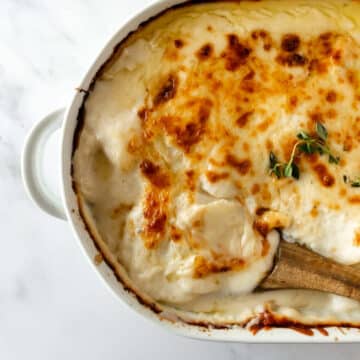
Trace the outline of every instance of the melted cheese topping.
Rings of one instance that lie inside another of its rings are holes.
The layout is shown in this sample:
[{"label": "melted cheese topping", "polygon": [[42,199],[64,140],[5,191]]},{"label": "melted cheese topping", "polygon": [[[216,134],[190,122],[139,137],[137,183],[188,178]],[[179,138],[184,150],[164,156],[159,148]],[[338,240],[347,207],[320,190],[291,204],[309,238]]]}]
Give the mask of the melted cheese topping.
[{"label": "melted cheese topping", "polygon": [[[191,5],[170,10],[143,26],[123,43],[98,75],[86,101],[84,121],[73,160],[75,184],[81,206],[87,209],[85,218],[98,232],[97,240],[106,250],[107,256],[124,267],[134,287],[154,300],[190,317],[217,322],[240,322],[266,308],[306,323],[360,321],[360,304],[333,295],[301,291],[284,291],[250,294],[271,268],[279,240],[277,229],[282,229],[284,239],[303,244],[318,253],[345,264],[360,263],[360,191],[344,181],[344,177],[355,178],[360,175],[360,80],[358,74],[360,67],[359,25],[360,5],[354,1],[320,1],[296,0],[290,1],[270,1]],[[341,159],[339,164],[330,164],[326,155],[300,155],[295,160],[300,170],[300,180],[289,178],[278,179],[269,175],[269,155],[272,151],[283,163],[289,159],[300,130],[313,134],[316,122],[324,124],[329,134],[328,143],[333,153]]]}]

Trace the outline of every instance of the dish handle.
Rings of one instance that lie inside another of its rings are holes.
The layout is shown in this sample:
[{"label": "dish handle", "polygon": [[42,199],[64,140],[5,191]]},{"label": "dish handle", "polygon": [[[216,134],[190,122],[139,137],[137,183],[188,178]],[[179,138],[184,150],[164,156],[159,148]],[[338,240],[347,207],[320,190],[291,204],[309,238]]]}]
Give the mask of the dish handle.
[{"label": "dish handle", "polygon": [[61,128],[64,119],[65,109],[60,109],[51,113],[35,125],[30,131],[25,141],[22,156],[22,162],[21,166],[23,182],[29,196],[37,206],[47,213],[62,220],[67,220],[62,202],[53,194],[47,188],[45,183],[41,164],[43,160],[45,146],[52,133]]}]

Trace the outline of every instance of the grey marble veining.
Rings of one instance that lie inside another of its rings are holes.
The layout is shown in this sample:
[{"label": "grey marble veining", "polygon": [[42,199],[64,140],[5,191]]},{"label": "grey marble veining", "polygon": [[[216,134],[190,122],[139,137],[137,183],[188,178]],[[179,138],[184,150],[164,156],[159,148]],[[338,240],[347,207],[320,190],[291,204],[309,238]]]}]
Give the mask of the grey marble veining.
[{"label": "grey marble veining", "polygon": [[[25,135],[33,124],[50,111],[66,104],[93,59],[113,32],[133,13],[151,0],[0,0],[0,217],[1,221],[0,252],[0,359],[8,360],[29,359],[149,359],[246,359],[251,360],[270,359],[359,359],[360,345],[255,345],[200,342],[178,337],[168,333],[134,313],[112,296],[99,281],[79,250],[66,223],[45,215],[28,200],[22,186],[20,174],[20,155]],[[57,179],[52,171],[48,171],[48,175],[55,184]],[[56,157],[56,150],[52,149],[48,158]]]}]

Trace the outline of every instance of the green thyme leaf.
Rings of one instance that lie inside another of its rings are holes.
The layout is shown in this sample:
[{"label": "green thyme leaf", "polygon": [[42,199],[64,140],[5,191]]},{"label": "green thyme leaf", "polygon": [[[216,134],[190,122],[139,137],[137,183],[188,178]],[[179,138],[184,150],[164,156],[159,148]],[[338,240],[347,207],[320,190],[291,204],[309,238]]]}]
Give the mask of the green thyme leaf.
[{"label": "green thyme leaf", "polygon": [[356,178],[357,179],[351,180],[347,175],[343,175],[343,179],[345,184],[350,184],[351,187],[356,188],[360,188],[360,177]]},{"label": "green thyme leaf", "polygon": [[285,167],[284,170],[284,176],[287,177],[292,177],[293,172],[293,168],[292,163],[289,162]]},{"label": "green thyme leaf", "polygon": [[[328,133],[324,125],[317,121],[315,127],[316,133],[315,137],[304,131],[300,131],[296,136],[299,141],[294,145],[290,159],[287,163],[280,163],[273,152],[270,152],[270,174],[275,174],[278,179],[285,177],[292,177],[295,179],[300,179],[300,171],[298,167],[294,162],[297,156],[298,156],[302,153],[307,154],[313,154],[317,153],[321,155],[327,154],[329,163],[338,164],[341,159],[333,154],[326,143],[328,137]],[[360,187],[360,178],[359,181],[353,182],[354,187]]]},{"label": "green thyme leaf", "polygon": [[329,154],[329,163],[339,164],[340,158],[335,156],[330,153]]},{"label": "green thyme leaf", "polygon": [[300,140],[307,140],[311,139],[311,136],[305,132],[303,131],[301,131],[301,132],[297,134],[297,138]]},{"label": "green thyme leaf", "polygon": [[298,148],[300,152],[302,152],[308,154],[314,154],[316,152],[316,148],[314,144],[310,142],[305,142],[300,144],[299,144]]},{"label": "green thyme leaf", "polygon": [[294,163],[289,163],[285,166],[284,171],[284,176],[287,177],[292,177],[297,180],[298,180],[300,176],[300,172],[298,166]]},{"label": "green thyme leaf", "polygon": [[272,175],[274,174],[279,180],[282,176],[283,178],[282,169],[282,164],[279,163],[277,158],[275,154],[272,152],[270,152],[269,159],[270,165],[269,163],[270,174]]},{"label": "green thyme leaf", "polygon": [[271,150],[269,157],[270,165],[270,169],[273,169],[276,165],[277,163],[278,165],[278,161],[276,156]]},{"label": "green thyme leaf", "polygon": [[292,177],[297,180],[300,178],[300,171],[298,167],[295,163],[293,163],[292,168]]},{"label": "green thyme leaf", "polygon": [[320,144],[317,144],[316,147],[316,151],[321,155],[327,154],[328,152],[328,151],[325,147]]},{"label": "green thyme leaf", "polygon": [[325,142],[326,141],[328,137],[328,133],[325,127],[322,123],[318,122],[316,122],[316,132],[320,139],[321,139]]}]

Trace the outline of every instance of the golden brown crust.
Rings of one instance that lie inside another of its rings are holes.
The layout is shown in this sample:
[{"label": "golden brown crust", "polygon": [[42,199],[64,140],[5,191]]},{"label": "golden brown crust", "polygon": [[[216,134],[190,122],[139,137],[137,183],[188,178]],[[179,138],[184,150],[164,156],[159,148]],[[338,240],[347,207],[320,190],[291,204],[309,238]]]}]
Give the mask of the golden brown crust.
[{"label": "golden brown crust", "polygon": [[149,180],[152,185],[158,188],[165,188],[170,186],[170,179],[169,175],[164,172],[158,165],[154,164],[151,160],[145,159],[140,163],[140,169],[142,174]]},{"label": "golden brown crust", "polygon": [[144,229],[142,235],[144,240],[144,244],[147,249],[152,249],[156,247],[161,240],[166,228],[168,217],[168,196],[167,192],[163,191],[159,191],[153,188],[149,188],[146,193],[145,201],[143,207],[143,214],[145,221]]},{"label": "golden brown crust", "polygon": [[331,187],[335,184],[335,180],[334,177],[329,171],[327,166],[323,164],[316,164],[313,168],[323,186],[327,187]]},{"label": "golden brown crust", "polygon": [[[146,177],[150,184],[144,207],[144,217],[146,221],[144,228],[144,238],[145,246],[150,249],[158,245],[159,238],[158,234],[162,234],[166,231],[167,221],[167,192],[160,190],[170,186],[170,176],[163,171],[162,167],[151,160],[145,159],[140,165],[141,173]],[[208,122],[213,106],[212,99],[199,99],[200,106],[196,105],[196,121],[190,120],[185,123],[181,120],[171,117],[164,116],[160,119],[156,119],[156,126],[170,134],[178,146],[188,153],[201,141],[208,128]],[[282,43],[283,51],[291,54],[280,54],[278,60],[281,65],[289,67],[306,66],[310,69],[322,73],[327,72],[327,64],[325,60],[315,58],[310,61],[307,57],[297,53],[302,40],[293,38]],[[229,71],[235,71],[246,64],[252,53],[251,45],[239,39],[236,34],[229,34],[228,39],[228,47],[222,55],[225,68]],[[176,74],[170,74],[153,98],[154,107],[160,107],[176,97],[178,85],[178,79]],[[251,170],[252,164],[249,159],[238,158],[231,153],[226,155],[225,160],[228,165],[234,168],[241,175],[247,175]],[[230,270],[229,266],[219,263],[211,263],[201,260],[194,276],[200,278],[207,273],[215,273]],[[257,73],[251,69],[244,76],[241,83],[241,91],[250,94],[257,93],[257,85],[254,79]],[[343,60],[342,53],[328,45],[332,35],[322,35],[324,53],[331,56],[334,61],[339,62]],[[332,176],[327,169],[320,168],[322,164],[316,164],[313,168],[324,186],[331,187],[334,183]],[[82,106],[79,111],[77,128],[74,137],[73,152],[78,147],[78,139],[82,130],[85,109],[84,105],[89,92],[86,91]],[[205,61],[214,56],[212,44],[206,44],[195,53],[200,61]],[[251,121],[252,109],[245,109],[235,122],[240,128],[245,127]],[[265,42],[269,35],[258,29],[252,39],[264,41],[264,49],[270,50],[274,43],[272,39]],[[153,121],[151,112],[152,110],[145,107],[139,110],[139,116],[142,120],[144,129],[146,129],[148,121]],[[210,182],[216,182],[228,178],[228,173],[207,172],[206,176]],[[335,110],[329,109],[325,115],[318,113],[310,118],[312,122],[319,120],[324,121],[324,117],[333,118],[337,115]],[[334,104],[339,98],[336,92],[330,89],[325,96],[327,103]],[[266,189],[255,183],[253,189],[253,194],[262,193],[264,198],[270,196]],[[180,241],[182,235],[178,228],[170,227],[172,241]],[[194,189],[196,174],[188,172],[187,176],[190,187]],[[289,99],[289,107],[295,108],[299,102],[298,96],[294,95]],[[180,49],[187,45],[181,38],[174,42],[175,48]],[[266,131],[269,121],[267,120],[257,126],[259,131]],[[295,328],[298,324],[284,319],[285,327]],[[145,303],[157,313],[161,311],[155,304]],[[89,91],[91,91],[94,83],[105,65],[104,65],[95,76]],[[352,146],[351,136],[347,141],[346,149],[351,150]],[[273,320],[273,326],[282,328],[280,320]],[[268,315],[264,327],[272,326],[271,320]],[[214,87],[219,88],[223,85],[217,79],[214,83]],[[80,201],[78,196],[80,213],[86,225],[86,220],[81,211]],[[206,327],[216,327],[219,326],[207,322]],[[349,81],[354,82],[354,76],[349,73]],[[145,302],[140,295],[136,295],[141,303]],[[263,247],[267,253],[268,245],[265,241]],[[355,197],[351,197],[348,201],[356,203]],[[127,285],[121,280],[119,274],[119,279],[127,290]],[[148,127],[153,130],[155,122]],[[243,97],[244,103],[250,99]],[[104,255],[105,260],[109,265],[106,255]],[[96,245],[98,241],[92,236]],[[304,325],[298,327],[311,328]],[[75,184],[73,190],[77,193]]]},{"label": "golden brown crust", "polygon": [[225,60],[225,68],[229,71],[235,71],[242,65],[244,65],[249,57],[252,50],[249,46],[240,42],[240,40],[236,34],[230,34],[227,36],[228,44],[227,49],[223,52],[222,56]]},{"label": "golden brown crust", "polygon": [[195,258],[194,271],[193,277],[196,279],[202,278],[208,276],[209,274],[213,274],[225,272],[238,270],[244,267],[245,263],[243,259],[227,259],[225,260],[220,257],[218,257],[214,254],[216,258],[210,261],[201,256],[198,256]]}]

